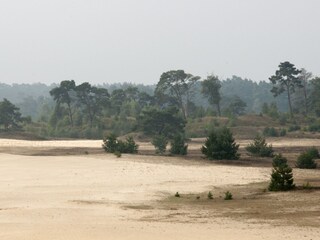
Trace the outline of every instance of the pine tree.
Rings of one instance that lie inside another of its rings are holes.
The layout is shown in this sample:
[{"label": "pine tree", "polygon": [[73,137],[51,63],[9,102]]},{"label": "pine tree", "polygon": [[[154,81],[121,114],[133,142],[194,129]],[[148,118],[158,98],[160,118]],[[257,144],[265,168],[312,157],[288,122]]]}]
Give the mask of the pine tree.
[{"label": "pine tree", "polygon": [[273,159],[273,169],[271,175],[271,181],[269,185],[269,191],[285,191],[293,189],[295,186],[293,183],[294,179],[293,178],[292,168],[288,166],[287,161],[287,159],[280,154],[277,154]]},{"label": "pine tree", "polygon": [[201,150],[204,155],[211,160],[214,159],[219,159],[217,160],[226,159],[237,159],[241,156],[238,152],[239,144],[236,144],[235,140],[233,137],[232,133],[228,128],[224,127],[225,128],[217,129],[213,130],[210,134],[205,143],[204,146],[202,146]]}]

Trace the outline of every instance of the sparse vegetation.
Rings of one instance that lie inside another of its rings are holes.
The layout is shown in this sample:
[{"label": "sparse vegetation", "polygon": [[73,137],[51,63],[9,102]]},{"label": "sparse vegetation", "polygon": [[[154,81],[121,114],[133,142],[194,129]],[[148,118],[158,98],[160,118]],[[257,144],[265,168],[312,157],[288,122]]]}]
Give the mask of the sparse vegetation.
[{"label": "sparse vegetation", "polygon": [[303,184],[302,188],[307,190],[312,189],[312,186],[309,181],[307,182],[304,184]]},{"label": "sparse vegetation", "polygon": [[210,200],[213,199],[213,195],[211,191],[209,191],[207,196],[209,200],[210,198]]},{"label": "sparse vegetation", "polygon": [[232,196],[231,192],[227,191],[226,193],[225,191],[225,195],[224,200],[232,200],[233,198],[233,194]]},{"label": "sparse vegetation", "polygon": [[180,198],[180,196],[179,192],[176,192],[176,194],[174,196],[178,198]]}]

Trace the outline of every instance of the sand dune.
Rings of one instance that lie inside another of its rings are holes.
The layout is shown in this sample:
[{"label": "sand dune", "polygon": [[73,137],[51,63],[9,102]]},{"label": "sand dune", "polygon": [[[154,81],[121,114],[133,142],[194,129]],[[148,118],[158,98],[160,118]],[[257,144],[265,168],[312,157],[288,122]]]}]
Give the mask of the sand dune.
[{"label": "sand dune", "polygon": [[[319,228],[305,228],[289,226],[275,226],[258,222],[245,220],[241,221],[221,217],[211,216],[204,210],[203,214],[204,218],[193,218],[193,214],[200,214],[186,208],[176,209],[163,209],[155,207],[158,201],[177,192],[184,193],[206,191],[215,187],[266,181],[269,179],[270,169],[266,168],[211,165],[198,163],[189,164],[181,158],[133,155],[123,155],[120,159],[110,154],[70,156],[23,156],[0,153],[0,240],[75,239],[79,240],[116,239],[220,239],[320,239]],[[42,147],[89,146],[96,147],[101,145],[101,141],[46,141],[42,142],[11,140],[0,140],[0,146]]]}]

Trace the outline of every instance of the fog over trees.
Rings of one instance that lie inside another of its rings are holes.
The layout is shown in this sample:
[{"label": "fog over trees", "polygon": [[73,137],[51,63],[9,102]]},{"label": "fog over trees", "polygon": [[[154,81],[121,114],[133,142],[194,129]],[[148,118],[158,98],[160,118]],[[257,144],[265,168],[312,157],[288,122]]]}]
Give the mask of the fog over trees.
[{"label": "fog over trees", "polygon": [[[134,131],[142,131],[153,126],[142,126],[142,122],[148,119],[155,122],[161,118],[170,121],[164,114],[168,113],[172,118],[181,118],[186,122],[193,119],[211,116],[234,118],[246,114],[264,114],[273,118],[292,118],[296,115],[302,115],[319,116],[319,77],[313,77],[311,72],[304,69],[299,69],[293,64],[289,62],[282,62],[268,81],[256,82],[236,76],[222,80],[218,76],[210,75],[204,78],[187,73],[183,70],[172,70],[164,72],[156,85],[149,85],[125,83],[96,85],[84,82],[77,85],[74,80],[64,80],[59,83],[50,85],[40,84],[0,84],[0,97],[6,101],[10,101],[19,111],[22,117],[27,117],[39,125],[46,135],[50,136],[81,137],[99,137],[106,131],[112,131],[118,134],[124,134]],[[284,116],[287,112],[291,116]],[[157,119],[151,120],[154,115]],[[173,121],[166,126],[172,125]],[[161,127],[157,125],[154,129]]]}]

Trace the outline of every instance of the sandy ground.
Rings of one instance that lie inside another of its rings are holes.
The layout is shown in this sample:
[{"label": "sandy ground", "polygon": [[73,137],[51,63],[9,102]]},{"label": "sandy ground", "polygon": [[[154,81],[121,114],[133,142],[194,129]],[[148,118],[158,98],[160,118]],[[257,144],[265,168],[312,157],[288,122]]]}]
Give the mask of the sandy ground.
[{"label": "sandy ground", "polygon": [[[173,208],[158,207],[160,201],[177,192],[184,194],[207,191],[213,188],[223,188],[235,185],[243,185],[268,181],[270,174],[270,168],[229,166],[186,161],[182,158],[135,155],[123,155],[120,159],[111,154],[84,154],[69,156],[32,156],[9,154],[4,151],[14,147],[28,148],[30,153],[37,148],[100,148],[102,141],[26,141],[1,139],[0,144],[2,151],[0,158],[0,240],[75,239],[79,240],[90,239],[184,239],[247,239],[320,239],[320,226],[310,227],[264,223],[253,218],[235,219],[221,215],[215,216],[205,209],[200,211],[196,208],[185,207]],[[142,148],[149,148],[148,144],[141,144]],[[312,172],[316,177],[318,172]]]}]

